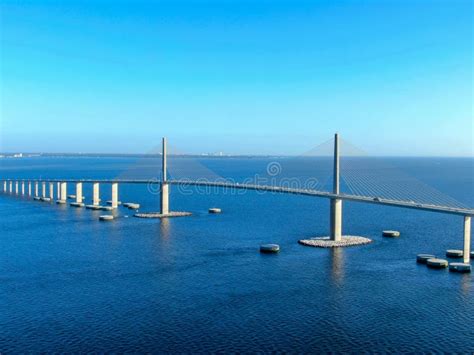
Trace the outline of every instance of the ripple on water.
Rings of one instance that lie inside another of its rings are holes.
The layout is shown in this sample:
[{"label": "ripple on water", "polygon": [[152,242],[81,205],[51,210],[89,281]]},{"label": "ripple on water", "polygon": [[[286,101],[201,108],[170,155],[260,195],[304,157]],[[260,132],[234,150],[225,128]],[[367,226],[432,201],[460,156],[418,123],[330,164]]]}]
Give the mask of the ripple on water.
[{"label": "ripple on water", "polygon": [[[446,249],[459,248],[462,225],[457,217],[346,203],[344,209],[344,228],[348,233],[369,236],[374,242],[365,246],[331,250],[303,247],[296,242],[304,236],[323,235],[327,232],[328,201],[283,195],[248,193],[238,196],[216,194],[204,197],[198,194],[182,196],[174,189],[172,196],[173,205],[180,210],[205,211],[211,205],[222,206],[226,213],[210,219],[207,213],[188,218],[158,221],[118,218],[114,224],[101,225],[91,211],[52,206],[0,196],[0,353],[42,352],[288,352],[292,353],[335,352],[474,352],[474,304],[472,274],[464,275],[429,269],[416,263],[416,255],[423,252],[443,255]],[[156,210],[157,196],[144,193],[138,186],[123,186],[120,191],[122,199],[134,201]],[[268,257],[259,254],[258,245],[271,242],[281,245],[282,253]],[[379,235],[388,225],[403,231],[403,238],[388,240]],[[463,175],[467,182],[472,175],[469,171]],[[429,175],[439,179],[440,171]]]}]

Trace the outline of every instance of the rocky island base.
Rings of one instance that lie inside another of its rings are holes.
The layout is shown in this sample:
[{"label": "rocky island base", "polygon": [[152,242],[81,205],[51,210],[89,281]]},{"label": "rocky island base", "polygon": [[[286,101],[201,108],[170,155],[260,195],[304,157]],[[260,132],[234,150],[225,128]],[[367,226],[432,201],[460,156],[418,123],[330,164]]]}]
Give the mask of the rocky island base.
[{"label": "rocky island base", "polygon": [[134,214],[134,217],[141,218],[161,218],[180,217],[189,216],[193,214],[190,212],[183,212],[177,211],[175,212],[170,212],[166,214],[163,214],[158,212],[138,213]]},{"label": "rocky island base", "polygon": [[328,237],[318,237],[307,239],[299,240],[298,243],[307,246],[325,248],[343,247],[361,245],[368,244],[372,242],[372,240],[368,238],[357,236],[351,236],[342,236],[341,241],[333,241]]}]

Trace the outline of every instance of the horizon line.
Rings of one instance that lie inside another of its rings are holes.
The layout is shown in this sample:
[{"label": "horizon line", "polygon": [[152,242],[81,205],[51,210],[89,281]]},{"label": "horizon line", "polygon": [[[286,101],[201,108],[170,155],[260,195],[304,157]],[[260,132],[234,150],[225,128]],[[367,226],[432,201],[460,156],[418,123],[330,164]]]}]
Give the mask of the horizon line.
[{"label": "horizon line", "polygon": [[[117,153],[91,152],[73,152],[75,153],[67,152],[0,152],[0,158],[12,158],[16,159],[38,157],[93,157],[147,157],[145,158],[161,157],[162,153],[125,153],[121,152]],[[334,154],[299,155],[291,154],[259,154],[251,153],[247,154],[209,153],[168,153],[167,156],[182,157],[222,158],[245,157],[298,157],[302,158],[313,157],[332,157]],[[353,154],[349,154],[347,155],[341,155],[341,157],[368,157],[409,158],[474,158],[474,155],[375,155]]]}]

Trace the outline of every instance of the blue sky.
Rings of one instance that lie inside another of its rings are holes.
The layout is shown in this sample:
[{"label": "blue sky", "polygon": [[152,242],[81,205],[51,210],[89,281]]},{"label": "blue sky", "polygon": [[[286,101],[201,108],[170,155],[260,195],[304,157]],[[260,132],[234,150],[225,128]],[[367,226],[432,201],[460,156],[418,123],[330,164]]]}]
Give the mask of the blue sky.
[{"label": "blue sky", "polygon": [[196,1],[11,1],[1,0],[1,120],[0,151],[72,152],[147,152],[160,143],[163,134],[182,152],[196,153],[221,151],[237,154],[299,154],[328,139],[337,131],[347,140],[371,154],[384,155],[426,155],[473,156],[473,10],[471,1],[382,1]]}]

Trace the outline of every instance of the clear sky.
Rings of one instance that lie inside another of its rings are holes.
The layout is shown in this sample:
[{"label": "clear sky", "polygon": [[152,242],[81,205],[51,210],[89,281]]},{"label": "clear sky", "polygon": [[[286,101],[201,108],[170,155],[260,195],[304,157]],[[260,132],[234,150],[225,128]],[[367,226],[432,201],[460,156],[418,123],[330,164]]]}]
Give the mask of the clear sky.
[{"label": "clear sky", "polygon": [[164,134],[180,151],[194,153],[222,151],[226,153],[299,154],[328,139],[336,130],[346,139],[369,153],[387,155],[473,155],[473,9],[471,0],[327,1],[249,1],[119,1],[14,1],[0,0],[1,22],[1,92],[0,151],[73,152],[146,152],[159,144]]}]

